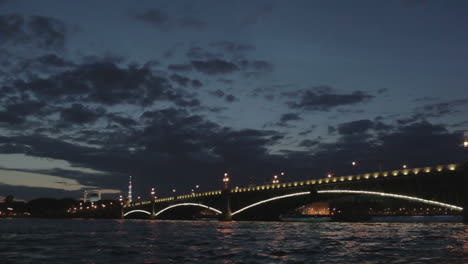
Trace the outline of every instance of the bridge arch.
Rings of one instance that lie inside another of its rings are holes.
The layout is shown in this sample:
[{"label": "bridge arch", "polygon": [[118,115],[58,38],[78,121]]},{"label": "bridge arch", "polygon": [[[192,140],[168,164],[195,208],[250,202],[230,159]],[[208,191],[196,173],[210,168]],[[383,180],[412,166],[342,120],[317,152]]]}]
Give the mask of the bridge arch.
[{"label": "bridge arch", "polygon": [[391,193],[377,192],[372,191],[356,190],[319,190],[318,189],[317,194],[336,193],[360,194],[388,197],[389,197],[408,200],[413,201],[415,201],[427,204],[435,205],[447,208],[458,211],[463,211],[463,208],[461,207],[445,203],[420,198],[411,196],[395,194]]},{"label": "bridge arch", "polygon": [[244,211],[248,209],[259,205],[262,204],[277,200],[296,196],[307,195],[312,193],[309,191],[306,192],[301,192],[284,195],[278,196],[264,200],[260,201],[250,205],[244,207],[232,213],[232,217],[233,216]]},{"label": "bridge arch", "polygon": [[144,213],[150,215],[151,215],[151,213],[147,211],[143,210],[133,210],[131,211],[130,211],[126,213],[123,215],[124,217],[130,214],[135,213]]},{"label": "bridge arch", "polygon": [[157,216],[162,213],[173,208],[183,206],[194,206],[201,207],[207,209],[208,209],[217,213],[219,214],[223,213],[221,211],[211,207],[198,203],[181,203],[179,204],[171,205],[155,213],[155,216]]}]

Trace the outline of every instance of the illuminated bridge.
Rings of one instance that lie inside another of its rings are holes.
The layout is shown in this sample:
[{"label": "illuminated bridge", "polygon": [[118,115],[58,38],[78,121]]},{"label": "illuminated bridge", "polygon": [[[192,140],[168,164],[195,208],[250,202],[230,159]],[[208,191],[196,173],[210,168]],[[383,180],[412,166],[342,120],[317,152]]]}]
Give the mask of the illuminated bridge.
[{"label": "illuminated bridge", "polygon": [[224,189],[200,193],[181,195],[148,201],[137,202],[128,204],[123,207],[122,216],[126,218],[139,217],[147,217],[153,219],[186,219],[196,214],[210,212],[221,220],[225,221],[234,220],[273,220],[292,209],[314,202],[340,198],[362,197],[377,197],[391,199],[406,200],[416,204],[439,208],[464,215],[464,223],[468,220],[466,208],[468,199],[468,162],[461,164],[454,164],[378,172],[346,176],[281,183],[248,187],[229,189],[225,175],[225,182]]}]

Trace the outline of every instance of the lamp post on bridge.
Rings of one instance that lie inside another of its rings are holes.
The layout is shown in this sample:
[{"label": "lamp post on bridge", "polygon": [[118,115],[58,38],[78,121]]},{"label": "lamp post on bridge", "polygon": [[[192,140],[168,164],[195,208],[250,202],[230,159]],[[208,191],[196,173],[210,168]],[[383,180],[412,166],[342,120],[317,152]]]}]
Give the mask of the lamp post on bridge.
[{"label": "lamp post on bridge", "polygon": [[150,218],[153,219],[155,218],[155,201],[157,197],[156,196],[155,188],[153,188],[155,187],[151,188],[151,193],[150,191],[151,199],[151,208],[152,212]]},{"label": "lamp post on bridge", "polygon": [[279,182],[278,175],[275,174],[273,177],[272,183],[274,184],[278,184]]},{"label": "lamp post on bridge", "polygon": [[223,209],[219,219],[221,221],[232,221],[232,215],[230,207],[230,200],[229,179],[230,181],[228,173],[224,173],[223,182],[223,189],[222,194],[224,202],[224,211]]},{"label": "lamp post on bridge", "polygon": [[229,178],[228,173],[224,173],[223,181],[224,185],[224,190],[227,190],[228,188],[229,182]]}]

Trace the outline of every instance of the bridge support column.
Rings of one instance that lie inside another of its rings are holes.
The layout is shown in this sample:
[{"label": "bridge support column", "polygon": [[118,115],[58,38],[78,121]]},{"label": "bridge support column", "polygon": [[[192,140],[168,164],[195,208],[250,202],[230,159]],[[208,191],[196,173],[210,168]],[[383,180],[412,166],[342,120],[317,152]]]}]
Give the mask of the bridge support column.
[{"label": "bridge support column", "polygon": [[150,219],[153,220],[156,218],[155,213],[156,215],[155,208],[155,202],[153,197],[151,200],[151,212]]},{"label": "bridge support column", "polygon": [[465,163],[464,161],[463,167],[461,171],[462,174],[463,172],[464,184],[464,188],[463,193],[464,191],[463,197],[464,195],[463,202],[463,222],[466,224],[468,224],[468,161],[466,161]]},{"label": "bridge support column", "polygon": [[230,190],[228,189],[224,189],[222,192],[224,207],[222,211],[222,213],[219,218],[219,221],[232,221],[232,214],[230,206]]}]

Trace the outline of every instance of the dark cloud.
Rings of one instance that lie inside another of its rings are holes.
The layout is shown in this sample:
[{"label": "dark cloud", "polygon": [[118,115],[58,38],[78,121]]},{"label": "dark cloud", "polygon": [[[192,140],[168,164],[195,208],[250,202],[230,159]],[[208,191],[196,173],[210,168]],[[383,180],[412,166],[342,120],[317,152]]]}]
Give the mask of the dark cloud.
[{"label": "dark cloud", "polygon": [[440,117],[445,115],[457,113],[461,107],[467,107],[468,105],[468,98],[462,98],[464,99],[459,99],[448,101],[429,104],[424,105],[420,108],[420,112],[425,114],[426,117]]},{"label": "dark cloud", "polygon": [[233,102],[240,100],[235,96],[231,94],[227,94],[223,91],[219,89],[216,90],[210,91],[209,90],[209,94],[216,97],[220,98],[224,98],[225,101],[230,103]]},{"label": "dark cloud", "polygon": [[391,128],[391,127],[380,122],[376,122],[369,120],[365,119],[363,120],[358,120],[345,123],[338,125],[338,130],[339,134],[344,135],[348,135],[355,134],[364,133],[372,129],[377,131],[380,130],[387,130]]},{"label": "dark cloud", "polygon": [[309,147],[317,146],[320,142],[317,140],[312,140],[306,139],[302,141],[301,141],[299,145],[299,146],[304,147],[311,148]]},{"label": "dark cloud", "polygon": [[255,60],[251,62],[251,66],[255,71],[260,72],[269,72],[273,71],[273,66],[270,62],[259,60]]},{"label": "dark cloud", "polygon": [[204,49],[201,47],[192,45],[188,50],[186,53],[186,56],[191,59],[200,60],[210,60],[219,59],[223,57],[223,54],[221,53],[213,53],[212,51],[208,51]]},{"label": "dark cloud", "polygon": [[27,117],[31,115],[40,115],[44,114],[43,110],[46,105],[45,101],[40,101],[32,100],[27,97],[21,98],[13,96],[14,97],[9,97],[3,102],[4,106],[4,110],[0,112],[0,123],[12,125],[17,125],[25,122]]},{"label": "dark cloud", "polygon": [[17,115],[11,112],[4,111],[0,111],[0,124],[2,123],[10,125],[14,125],[19,124],[24,122],[24,117],[20,116]]},{"label": "dark cloud", "polygon": [[154,8],[145,11],[141,13],[135,14],[132,17],[137,20],[155,27],[161,29],[167,30],[171,27],[178,27],[188,29],[195,29],[199,30],[205,28],[205,22],[195,17],[191,16],[171,16],[163,10],[159,8]]},{"label": "dark cloud", "polygon": [[218,59],[214,59],[212,60],[208,60],[204,61],[196,60],[192,61],[192,64],[197,71],[210,75],[224,74],[231,73],[235,72],[239,70],[239,67],[235,64],[224,60]]},{"label": "dark cloud", "polygon": [[73,62],[66,60],[65,59],[60,57],[55,54],[46,54],[48,55],[44,55],[37,58],[37,61],[43,65],[57,67],[71,67],[75,65]]},{"label": "dark cloud", "polygon": [[155,9],[150,9],[138,14],[133,15],[134,18],[140,21],[157,27],[161,27],[169,25],[169,17],[165,12],[158,8],[153,8]]},{"label": "dark cloud", "polygon": [[426,104],[422,106],[416,107],[412,115],[408,117],[402,118],[397,119],[397,123],[403,125],[412,123],[416,122],[420,122],[430,118],[439,118],[444,116],[451,115],[459,114],[465,112],[468,107],[468,98],[458,99],[446,101],[439,101],[434,98],[419,98],[416,102],[422,102],[433,101],[433,103]]},{"label": "dark cloud", "polygon": [[190,64],[170,64],[168,67],[168,69],[174,71],[185,72],[192,71],[192,65]]},{"label": "dark cloud", "polygon": [[65,108],[61,110],[60,115],[63,121],[75,124],[82,124],[95,122],[97,119],[105,114],[105,110],[103,108],[95,109],[90,108],[85,106],[81,104],[72,104],[69,108]]},{"label": "dark cloud", "polygon": [[109,116],[108,117],[109,121],[114,122],[124,127],[133,127],[139,124],[138,123],[136,120],[135,120],[131,118],[118,115],[119,114],[112,113],[107,115]]},{"label": "dark cloud", "polygon": [[210,94],[216,97],[224,97],[225,95],[225,94],[222,90],[218,89],[217,90],[209,91]]},{"label": "dark cloud", "polygon": [[182,76],[178,74],[172,74],[169,78],[176,83],[181,86],[187,86],[189,84],[190,80],[189,78]]},{"label": "dark cloud", "polygon": [[43,48],[48,48],[59,49],[64,47],[66,39],[65,32],[66,34],[66,28],[64,24],[60,21],[56,19],[40,16],[32,16],[29,22],[29,26],[33,34],[36,41],[39,41],[39,45]]},{"label": "dark cloud", "polygon": [[254,45],[245,44],[233,41],[216,41],[216,42],[209,43],[211,47],[218,48],[222,50],[223,52],[235,55],[240,55],[246,53],[244,52],[254,51],[255,49]]},{"label": "dark cloud", "polygon": [[33,45],[33,46],[45,49],[53,49],[57,50],[65,48],[67,30],[64,23],[57,19],[41,16],[34,16],[26,17],[16,14],[9,14],[7,15],[0,15],[0,34],[2,37],[2,41],[0,45],[16,44],[27,45]]},{"label": "dark cloud", "polygon": [[286,113],[281,116],[280,121],[281,122],[285,123],[286,122],[293,121],[302,120],[302,119],[299,114],[295,113]]},{"label": "dark cloud", "polygon": [[221,78],[216,81],[218,81],[225,84],[229,85],[234,83],[234,81],[232,80]]},{"label": "dark cloud", "polygon": [[[194,99],[193,96],[173,88],[168,80],[164,77],[154,75],[150,69],[144,67],[132,66],[125,68],[121,68],[114,64],[109,63],[82,64],[75,69],[68,71],[46,78],[37,78],[28,82],[22,81],[17,81],[14,86],[21,92],[32,92],[36,97],[57,102],[93,102],[108,105],[120,104],[124,103],[131,104],[139,104],[148,105],[157,100],[167,100],[179,103]],[[176,78],[179,83],[183,78]]]},{"label": "dark cloud", "polygon": [[298,133],[298,135],[303,136],[307,135],[311,133],[315,130],[316,126],[314,124],[311,129],[307,129],[302,131]]},{"label": "dark cloud", "polygon": [[377,90],[377,94],[383,94],[388,92],[388,89],[386,88],[382,88]]},{"label": "dark cloud", "polygon": [[313,89],[301,90],[290,92],[283,93],[283,95],[292,98],[297,97],[296,101],[289,102],[288,104],[291,108],[296,109],[300,109],[312,111],[328,111],[334,108],[345,105],[354,105],[366,102],[375,97],[363,91],[355,91],[349,94],[341,94],[334,92],[332,88],[326,87],[317,87]]},{"label": "dark cloud", "polygon": [[191,85],[196,88],[199,88],[203,86],[203,83],[200,81],[195,79],[191,81]]},{"label": "dark cloud", "polygon": [[239,101],[239,99],[233,95],[231,94],[229,94],[225,96],[225,100],[226,102],[230,102],[230,103],[232,102]]}]

